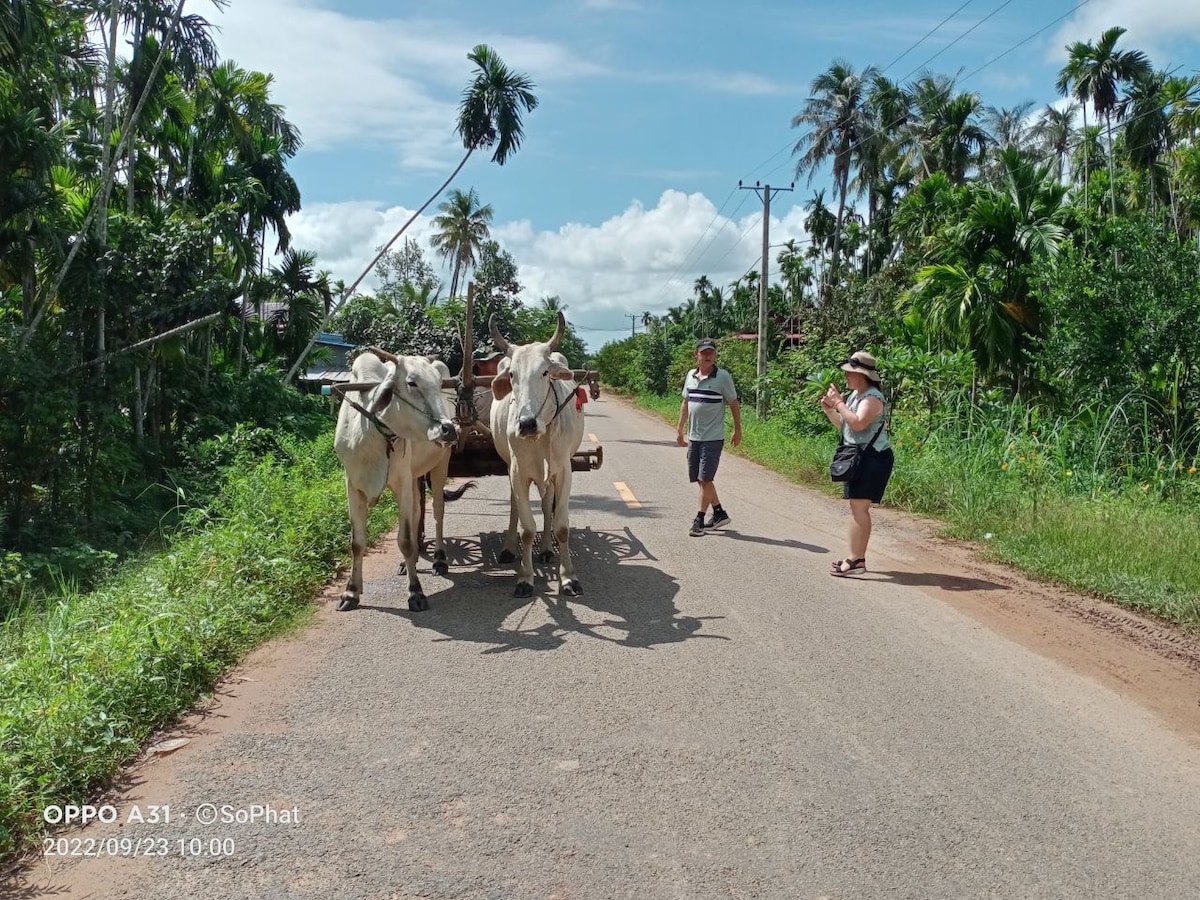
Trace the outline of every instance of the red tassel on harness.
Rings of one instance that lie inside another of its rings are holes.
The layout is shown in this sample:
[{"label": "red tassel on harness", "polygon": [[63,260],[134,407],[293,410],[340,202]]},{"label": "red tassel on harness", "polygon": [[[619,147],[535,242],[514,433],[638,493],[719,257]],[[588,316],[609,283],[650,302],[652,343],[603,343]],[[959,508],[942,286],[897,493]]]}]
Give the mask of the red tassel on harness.
[{"label": "red tassel on harness", "polygon": [[588,402],[587,392],[584,386],[581,385],[576,387],[576,403],[575,403],[577,411],[581,411],[584,403]]}]

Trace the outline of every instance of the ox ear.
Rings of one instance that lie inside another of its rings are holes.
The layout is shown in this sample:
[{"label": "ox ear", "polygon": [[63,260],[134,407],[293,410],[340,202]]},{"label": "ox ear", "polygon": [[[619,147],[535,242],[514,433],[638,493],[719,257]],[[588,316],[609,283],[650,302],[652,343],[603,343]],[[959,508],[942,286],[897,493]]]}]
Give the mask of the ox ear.
[{"label": "ox ear", "polygon": [[555,351],[550,353],[548,357],[550,364],[550,369],[549,374],[551,378],[563,380],[573,379],[573,373],[565,356],[560,352]]},{"label": "ox ear", "polygon": [[493,396],[495,401],[500,401],[512,391],[511,374],[511,360],[507,357],[501,360],[496,373],[492,379],[491,385]]},{"label": "ox ear", "polygon": [[371,413],[377,415],[384,411],[391,404],[394,394],[396,381],[399,374],[399,369],[396,363],[390,362],[386,364],[387,374],[380,386],[370,409]]}]

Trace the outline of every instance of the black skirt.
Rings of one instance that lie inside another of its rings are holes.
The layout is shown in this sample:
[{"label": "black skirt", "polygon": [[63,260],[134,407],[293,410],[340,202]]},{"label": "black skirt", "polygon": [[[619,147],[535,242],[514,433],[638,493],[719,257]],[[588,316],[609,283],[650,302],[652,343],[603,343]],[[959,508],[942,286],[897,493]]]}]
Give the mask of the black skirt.
[{"label": "black skirt", "polygon": [[881,451],[871,448],[864,451],[861,461],[858,477],[852,481],[843,483],[843,494],[845,499],[866,499],[876,503],[881,502],[894,466],[894,454],[892,449],[889,447]]}]

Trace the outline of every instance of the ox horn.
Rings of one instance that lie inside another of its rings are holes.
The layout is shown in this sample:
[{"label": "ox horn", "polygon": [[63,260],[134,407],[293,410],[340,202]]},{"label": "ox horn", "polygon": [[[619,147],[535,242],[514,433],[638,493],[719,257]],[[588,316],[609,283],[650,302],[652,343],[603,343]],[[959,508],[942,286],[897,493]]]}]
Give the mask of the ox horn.
[{"label": "ox horn", "polygon": [[489,333],[496,348],[507,355],[509,352],[509,343],[500,333],[496,324],[496,318],[494,312],[489,318]]},{"label": "ox horn", "polygon": [[365,349],[367,352],[371,352],[384,362],[400,363],[398,356],[375,346],[371,346]]},{"label": "ox horn", "polygon": [[558,311],[556,330],[548,342],[548,347],[550,352],[554,352],[558,350],[559,345],[564,335],[566,327],[565,317],[562,311]]}]

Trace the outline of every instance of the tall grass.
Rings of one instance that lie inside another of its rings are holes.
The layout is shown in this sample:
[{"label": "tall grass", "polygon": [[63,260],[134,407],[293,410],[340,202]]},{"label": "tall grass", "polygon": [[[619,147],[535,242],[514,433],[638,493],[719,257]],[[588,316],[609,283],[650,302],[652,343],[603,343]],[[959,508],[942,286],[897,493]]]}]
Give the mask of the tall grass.
[{"label": "tall grass", "polygon": [[[0,858],[16,853],[41,831],[41,811],[49,804],[83,803],[136,753],[153,731],[192,706],[248,649],[297,621],[311,606],[312,594],[347,554],[348,534],[344,481],[328,435],[313,443],[288,445],[282,457],[271,457],[230,474],[213,506],[193,514],[191,523],[162,555],[133,566],[96,591],[84,595],[64,584],[59,595],[0,624]],[[381,503],[371,514],[374,536],[388,527],[394,512]]]},{"label": "tall grass", "polygon": [[[1112,409],[1081,408],[1072,416],[1050,418],[1020,403],[969,404],[964,398],[931,417],[899,410],[893,416],[891,434],[897,460],[885,504],[943,520],[947,535],[977,541],[987,555],[1031,574],[1114,600],[1192,629],[1200,629],[1200,556],[1193,547],[1200,528],[1200,478],[1194,454],[1195,435],[1170,430],[1170,422],[1151,400],[1129,396]],[[841,488],[829,482],[827,466],[838,437],[830,426],[819,432],[781,414],[763,422],[743,405],[743,443],[738,453],[807,485],[837,496]],[[636,402],[673,423],[678,415],[678,398],[640,396]]]}]

